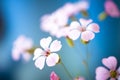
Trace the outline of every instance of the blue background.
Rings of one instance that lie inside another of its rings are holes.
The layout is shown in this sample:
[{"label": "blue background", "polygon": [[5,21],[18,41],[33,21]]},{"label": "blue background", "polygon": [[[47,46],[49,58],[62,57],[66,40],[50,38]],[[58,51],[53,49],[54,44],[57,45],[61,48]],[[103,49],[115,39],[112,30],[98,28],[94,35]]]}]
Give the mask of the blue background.
[{"label": "blue background", "polygon": [[[32,38],[34,40],[35,46],[39,46],[39,40],[44,37],[48,37],[50,35],[47,33],[43,32],[40,28],[40,17],[44,15],[45,14],[51,13],[68,2],[75,2],[79,0],[1,0],[0,3],[3,25],[0,29],[1,29],[0,36],[0,80],[49,80],[49,76],[51,72],[51,71],[55,71],[61,78],[61,80],[69,80],[69,78],[64,70],[61,65],[59,65],[50,68],[47,66],[42,70],[37,69],[34,65],[34,61],[32,59],[28,62],[26,63],[22,61],[15,62],[11,57],[11,53],[12,45],[14,41],[19,35],[23,34],[27,36]],[[118,60],[118,64],[120,64],[120,18],[113,18],[108,16],[105,21],[99,21],[98,18],[98,14],[104,10],[104,4],[105,0],[88,0],[89,3],[90,1],[90,7],[88,11],[90,16],[89,18],[93,19],[94,22],[99,24],[100,28],[100,33],[96,34],[96,35],[95,39],[90,42],[88,46],[89,47],[90,59],[89,64],[91,73],[95,78],[95,68],[103,64],[101,62],[102,58],[110,56],[115,56]],[[61,57],[63,62],[73,77],[78,76],[76,75],[86,76],[85,69],[82,63],[81,63],[83,58],[85,57],[85,45],[81,44],[79,39],[75,42],[75,46],[72,48],[68,46],[64,38],[61,38],[62,43],[63,47],[59,53]],[[116,4],[120,5],[120,0],[113,0]],[[82,53],[83,57],[80,57]],[[120,6],[119,6],[119,8],[120,10]],[[55,36],[54,39],[56,39]]]}]

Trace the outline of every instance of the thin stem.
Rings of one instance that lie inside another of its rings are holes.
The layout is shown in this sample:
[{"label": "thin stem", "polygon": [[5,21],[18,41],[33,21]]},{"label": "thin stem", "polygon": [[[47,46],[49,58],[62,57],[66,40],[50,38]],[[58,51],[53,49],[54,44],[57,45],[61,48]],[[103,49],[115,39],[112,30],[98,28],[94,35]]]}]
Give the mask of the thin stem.
[{"label": "thin stem", "polygon": [[90,78],[92,80],[92,78],[90,72],[88,61],[89,61],[89,55],[88,44],[86,44],[86,69],[88,73],[88,78]]},{"label": "thin stem", "polygon": [[64,64],[64,62],[63,64],[61,60],[61,64],[68,75],[71,80],[73,80],[72,76],[67,69]]}]

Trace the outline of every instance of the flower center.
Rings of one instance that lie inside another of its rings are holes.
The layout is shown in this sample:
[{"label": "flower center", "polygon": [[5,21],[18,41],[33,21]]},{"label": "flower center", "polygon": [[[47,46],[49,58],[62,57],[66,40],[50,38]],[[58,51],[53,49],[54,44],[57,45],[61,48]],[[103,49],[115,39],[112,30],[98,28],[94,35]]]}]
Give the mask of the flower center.
[{"label": "flower center", "polygon": [[45,55],[45,56],[49,56],[50,54],[50,50],[46,50]]},{"label": "flower center", "polygon": [[83,28],[80,28],[81,33],[82,32],[86,31],[86,27],[81,27]]},{"label": "flower center", "polygon": [[117,76],[117,72],[115,71],[110,71],[110,77],[112,78],[116,78]]}]

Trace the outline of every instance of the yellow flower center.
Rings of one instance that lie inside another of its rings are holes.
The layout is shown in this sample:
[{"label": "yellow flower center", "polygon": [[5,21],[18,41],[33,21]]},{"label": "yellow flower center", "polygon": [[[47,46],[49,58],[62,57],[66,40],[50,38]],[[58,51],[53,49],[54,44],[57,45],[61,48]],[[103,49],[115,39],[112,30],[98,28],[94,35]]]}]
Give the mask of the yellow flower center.
[{"label": "yellow flower center", "polygon": [[117,76],[117,72],[115,71],[110,71],[110,77],[112,78],[116,78]]}]

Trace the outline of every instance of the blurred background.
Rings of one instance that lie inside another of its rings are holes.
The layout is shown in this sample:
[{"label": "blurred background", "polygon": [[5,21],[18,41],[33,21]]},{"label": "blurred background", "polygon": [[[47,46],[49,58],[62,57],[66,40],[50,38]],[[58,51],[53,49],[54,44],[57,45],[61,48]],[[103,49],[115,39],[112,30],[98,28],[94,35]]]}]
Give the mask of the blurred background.
[{"label": "blurred background", "polygon": [[[32,59],[28,62],[25,62],[21,60],[17,61],[17,62],[12,59],[11,54],[13,43],[19,35],[24,35],[33,39],[35,47],[36,46],[40,46],[39,44],[39,40],[44,37],[48,37],[50,35],[49,34],[40,30],[40,18],[45,14],[51,13],[57,9],[61,7],[66,3],[68,2],[72,2],[73,3],[79,1],[77,0],[0,0],[0,80],[49,80],[49,76],[51,72],[51,71],[55,71],[61,78],[61,80],[69,80],[69,79],[66,73],[63,68],[59,65],[52,67],[45,66],[44,70],[39,70],[39,69],[35,67],[34,62]],[[118,60],[118,64],[120,64],[120,18],[113,18],[108,16],[104,21],[100,21],[98,20],[98,16],[103,10],[104,12],[104,2],[107,0],[86,0],[90,3],[90,7],[88,10],[90,16],[89,18],[93,19],[94,22],[99,24],[100,28],[100,33],[96,34],[96,35],[95,39],[90,42],[89,47],[89,52],[91,55],[89,63],[90,69],[92,76],[95,76],[95,68],[103,64],[101,62],[102,58],[110,56],[115,56]],[[79,40],[75,41],[75,47],[72,48],[68,46],[64,38],[61,38],[62,44],[63,45],[62,49],[59,53],[63,61],[63,62],[71,74],[75,77],[80,75],[82,76],[86,76],[85,70],[83,65],[81,61],[80,53],[85,51],[85,45],[81,44]],[[113,0],[119,8],[120,10],[120,1],[118,0]]]}]

